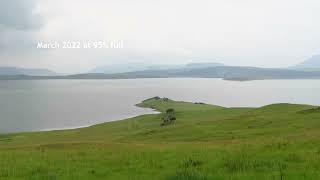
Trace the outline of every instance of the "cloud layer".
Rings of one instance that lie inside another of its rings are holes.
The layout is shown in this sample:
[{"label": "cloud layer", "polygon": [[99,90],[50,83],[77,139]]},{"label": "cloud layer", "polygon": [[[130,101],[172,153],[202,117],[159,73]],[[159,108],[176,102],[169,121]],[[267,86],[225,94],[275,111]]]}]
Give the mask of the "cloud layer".
[{"label": "cloud layer", "polygon": [[[114,0],[106,1],[94,0],[90,1],[82,0],[55,1],[45,0],[30,1],[20,0],[6,0],[0,2],[0,32],[2,37],[0,41],[0,65],[15,65],[35,67],[45,67],[64,72],[73,72],[91,69],[98,65],[136,62],[153,64],[180,63],[209,61],[235,65],[248,65],[269,67],[288,66],[299,62],[312,55],[320,52],[320,24],[316,22],[320,16],[320,2],[316,0],[285,0],[281,1],[273,0],[245,0],[241,1],[231,0],[220,1],[216,0],[183,1],[179,0],[172,1],[128,0]],[[73,49],[41,50],[35,48],[37,41],[83,41],[86,40],[94,40],[111,41],[123,40],[125,49],[105,49],[77,50]],[[14,51],[3,50],[3,49],[15,49]]]},{"label": "cloud layer", "polygon": [[0,24],[5,27],[23,31],[27,30],[31,30],[38,29],[41,27],[42,23],[40,15],[35,14],[34,12],[35,2],[32,0],[3,0],[2,2],[1,0],[0,13]]}]

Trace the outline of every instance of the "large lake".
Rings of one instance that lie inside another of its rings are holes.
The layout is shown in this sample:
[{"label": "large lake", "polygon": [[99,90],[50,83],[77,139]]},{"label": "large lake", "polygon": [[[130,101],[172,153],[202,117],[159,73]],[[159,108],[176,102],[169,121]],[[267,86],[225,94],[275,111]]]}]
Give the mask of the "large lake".
[{"label": "large lake", "polygon": [[256,107],[279,102],[306,104],[320,105],[320,80],[272,80],[250,81],[245,82],[229,81],[218,79],[192,78],[183,78],[173,79],[143,79],[121,80],[46,80],[12,81],[0,81],[0,133],[57,129],[61,129],[81,127],[109,121],[122,119],[147,113],[153,113],[152,110],[135,107],[134,105],[147,98],[155,96],[160,96],[180,100],[207,103],[230,107],[234,106],[249,107]]}]

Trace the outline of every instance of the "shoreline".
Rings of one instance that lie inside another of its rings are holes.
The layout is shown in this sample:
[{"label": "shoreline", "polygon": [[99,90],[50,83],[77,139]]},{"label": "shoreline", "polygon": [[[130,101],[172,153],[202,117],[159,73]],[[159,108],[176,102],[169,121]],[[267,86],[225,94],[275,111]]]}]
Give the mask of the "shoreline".
[{"label": "shoreline", "polygon": [[91,124],[79,126],[68,127],[62,128],[47,128],[34,130],[26,131],[24,131],[8,132],[2,133],[0,131],[0,135],[7,135],[23,133],[29,133],[46,132],[58,131],[71,130],[75,130],[84,128],[88,128],[94,126],[103,124],[111,122],[127,120],[133,118],[140,117],[138,116],[149,115],[158,114],[162,113],[152,108],[142,107],[140,107],[136,105],[134,106],[141,108],[145,108],[153,110],[149,113],[145,113],[143,114],[130,116],[120,119],[116,119],[104,122],[100,122],[95,124]]}]

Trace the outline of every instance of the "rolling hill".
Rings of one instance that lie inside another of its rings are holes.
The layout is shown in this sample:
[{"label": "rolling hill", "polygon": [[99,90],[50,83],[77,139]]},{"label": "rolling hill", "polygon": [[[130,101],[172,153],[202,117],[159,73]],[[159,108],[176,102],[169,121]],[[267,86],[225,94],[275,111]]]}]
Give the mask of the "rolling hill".
[{"label": "rolling hill", "polygon": [[[26,133],[6,134],[0,135],[0,179],[114,179],[118,180],[135,179],[196,180],[227,179],[239,180],[256,179],[264,180],[275,179],[319,179],[320,175],[319,168],[320,109],[314,106],[293,104],[274,104],[258,108],[228,108],[207,104],[175,101],[165,98],[154,97],[142,102],[137,106],[152,108],[158,110],[161,114],[144,115],[120,121],[110,122],[81,129]],[[171,111],[177,120],[162,127],[161,123],[169,108]]]}]

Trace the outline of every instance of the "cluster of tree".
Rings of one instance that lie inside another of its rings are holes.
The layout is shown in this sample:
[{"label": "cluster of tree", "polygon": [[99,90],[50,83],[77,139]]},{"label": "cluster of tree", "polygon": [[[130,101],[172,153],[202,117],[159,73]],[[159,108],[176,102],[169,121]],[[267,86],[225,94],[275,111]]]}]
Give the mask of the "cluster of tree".
[{"label": "cluster of tree", "polygon": [[[156,97],[150,98],[150,99],[161,100],[165,101],[169,101],[169,98],[163,97],[165,98],[161,98],[158,96],[154,96]],[[148,100],[149,100],[149,99],[148,99]]]},{"label": "cluster of tree", "polygon": [[158,96],[157,96],[152,99],[158,100],[162,99]]},{"label": "cluster of tree", "polygon": [[162,121],[161,126],[172,124],[174,122],[175,122],[176,119],[175,114],[175,110],[172,108],[168,108],[170,109],[167,109],[163,117],[162,116]]}]

